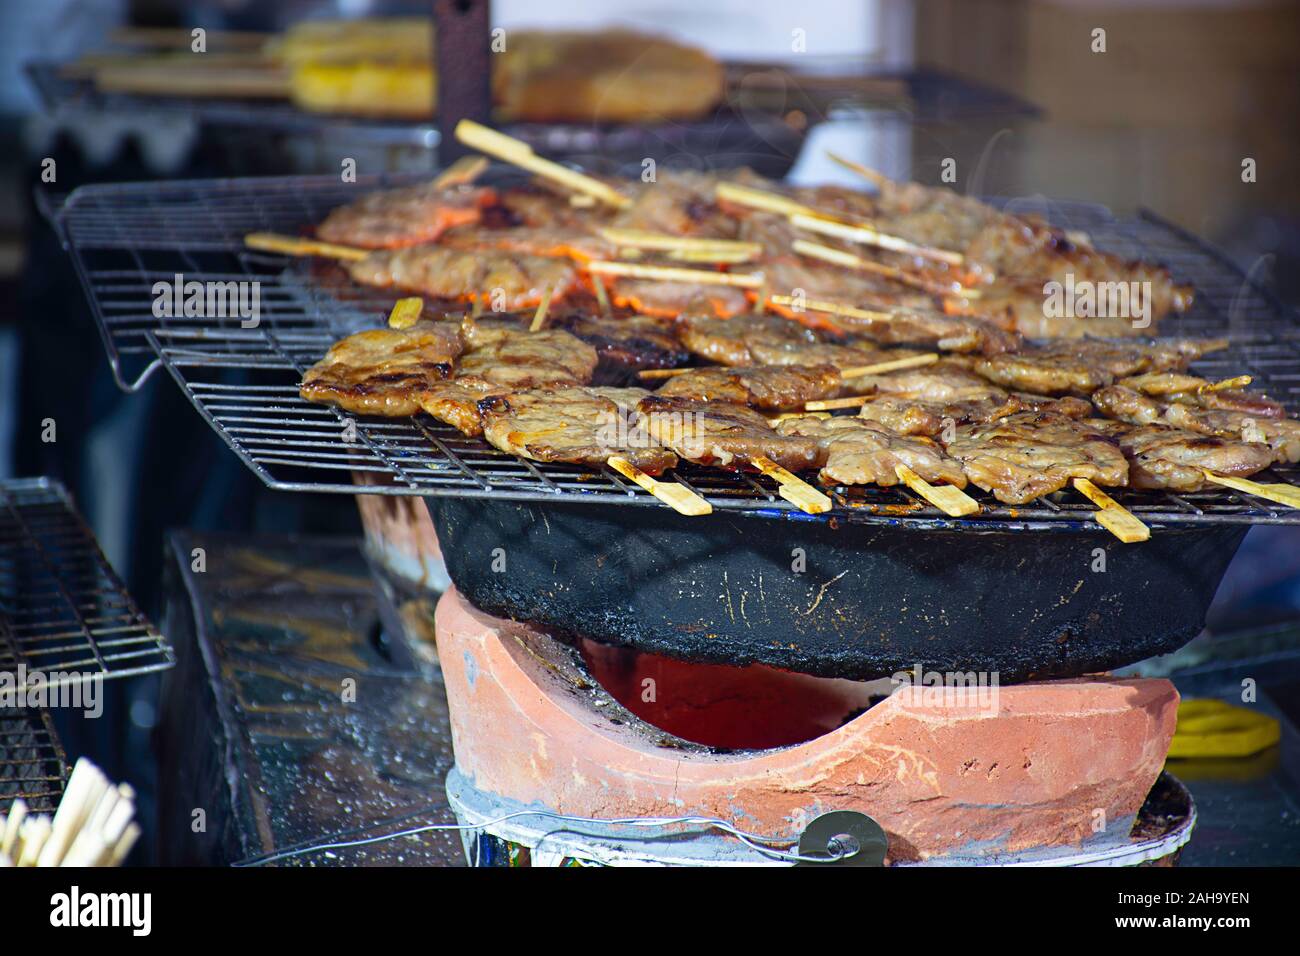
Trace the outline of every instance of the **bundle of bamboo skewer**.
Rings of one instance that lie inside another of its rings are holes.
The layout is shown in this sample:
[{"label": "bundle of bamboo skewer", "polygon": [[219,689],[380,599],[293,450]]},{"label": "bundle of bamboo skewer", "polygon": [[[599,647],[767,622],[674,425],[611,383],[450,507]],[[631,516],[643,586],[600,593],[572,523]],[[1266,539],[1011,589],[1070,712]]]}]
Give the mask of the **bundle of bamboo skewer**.
[{"label": "bundle of bamboo skewer", "polygon": [[121,865],[140,835],[140,826],[133,821],[135,813],[135,793],[128,784],[115,785],[89,760],[82,758],[77,761],[54,817],[31,815],[24,800],[17,799],[6,816],[0,816],[0,867],[108,867]]}]

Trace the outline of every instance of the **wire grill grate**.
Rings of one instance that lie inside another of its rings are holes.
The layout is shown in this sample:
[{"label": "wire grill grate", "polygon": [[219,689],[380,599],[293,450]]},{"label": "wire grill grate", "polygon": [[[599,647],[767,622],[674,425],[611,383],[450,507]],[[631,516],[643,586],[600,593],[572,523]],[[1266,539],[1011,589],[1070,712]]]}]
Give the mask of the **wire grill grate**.
[{"label": "wire grill grate", "polygon": [[27,686],[33,673],[40,673],[46,686],[57,688],[95,677],[114,678],[161,670],[174,662],[170,646],[134,605],[62,486],[48,479],[29,479],[0,483],[0,671],[28,677],[16,683]]},{"label": "wire grill grate", "polygon": [[0,708],[0,815],[7,814],[16,799],[22,799],[31,812],[52,813],[56,810],[69,774],[65,754],[54,730],[48,712],[34,708],[26,709]]},{"label": "wire grill grate", "polygon": [[[114,358],[134,358],[164,366],[213,428],[269,487],[286,490],[353,493],[360,474],[369,493],[495,497],[527,501],[575,501],[658,506],[658,502],[610,470],[536,464],[501,453],[430,419],[368,420],[302,401],[296,391],[302,373],[339,335],[367,324],[380,325],[395,296],[377,290],[335,289],[301,261],[244,250],[243,235],[256,229],[299,234],[337,204],[357,198],[359,188],[331,178],[298,177],[83,187],[54,211]],[[1300,328],[1291,312],[1211,246],[1149,214],[1121,221],[1100,205],[1041,200],[1004,201],[1019,212],[1036,213],[1066,228],[1086,231],[1100,248],[1167,264],[1177,278],[1198,287],[1194,309],[1163,324],[1162,333],[1230,337],[1232,349],[1209,356],[1197,369],[1214,378],[1245,373],[1294,411],[1300,407]],[[833,517],[851,521],[897,521],[902,515],[933,525],[968,526],[992,522],[1017,527],[1088,521],[1093,507],[1069,494],[1041,500],[1028,507],[1006,508],[985,495],[980,517],[953,522],[905,490],[870,488],[835,491]],[[1116,496],[1149,523],[1300,523],[1300,513],[1225,489],[1185,495],[1125,492]],[[259,281],[263,305],[258,328],[240,329],[238,318],[160,319],[151,315],[152,284],[179,274],[200,281]],[[723,510],[801,517],[768,480],[682,465],[673,474]],[[1289,465],[1260,480],[1295,480],[1300,470]],[[368,180],[373,188],[410,179]]]}]

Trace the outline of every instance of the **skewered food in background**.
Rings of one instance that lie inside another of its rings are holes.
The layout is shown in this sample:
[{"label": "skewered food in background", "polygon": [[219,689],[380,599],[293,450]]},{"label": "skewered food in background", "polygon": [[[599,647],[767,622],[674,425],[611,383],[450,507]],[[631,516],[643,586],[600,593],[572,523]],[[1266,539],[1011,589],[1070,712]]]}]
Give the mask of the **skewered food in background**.
[{"label": "skewered food in background", "polygon": [[305,400],[337,406],[359,414],[402,417],[412,415],[420,410],[419,393],[448,377],[463,348],[460,332],[456,324],[444,322],[421,322],[407,329],[375,329],[354,334],[334,344],[322,359],[307,371],[299,391]]},{"label": "skewered food in background", "polygon": [[864,338],[883,345],[913,345],[960,353],[973,352],[991,355],[1020,350],[1023,343],[1017,334],[1001,329],[984,319],[970,316],[950,316],[934,308],[918,309],[888,308],[881,310],[863,309],[845,304],[811,299],[800,301],[785,295],[773,295],[770,300],[774,309],[799,321],[821,324],[840,334]]},{"label": "skewered food in background", "polygon": [[1117,343],[1085,339],[1067,342],[1059,341],[1027,347],[1015,354],[1005,354],[977,359],[971,367],[987,379],[1010,389],[1048,395],[1088,395],[1118,379],[1148,371],[1183,370],[1192,362],[1206,354],[1227,347],[1225,340],[1174,339],[1149,343]]},{"label": "skewered food in background", "polygon": [[496,395],[480,402],[485,440],[502,451],[538,461],[575,463],[597,468],[602,466],[615,454],[647,474],[657,476],[678,463],[676,455],[656,443],[630,419],[638,402],[650,394],[641,388],[593,388],[564,386],[539,388]]},{"label": "skewered food in background", "polygon": [[577,287],[578,277],[575,267],[565,259],[509,254],[498,251],[474,252],[433,245],[422,245],[391,251],[378,251],[345,266],[354,281],[373,287],[392,288],[440,299],[481,302],[488,307],[514,311],[537,306],[549,290],[557,303]]},{"label": "skewered food in background", "polygon": [[444,188],[436,180],[430,183],[371,193],[354,202],[332,210],[316,231],[322,240],[372,249],[388,249],[405,247],[435,241],[448,229],[480,221],[484,208],[496,202],[497,196],[494,189],[459,185]]},{"label": "skewered food in background", "polygon": [[780,421],[774,428],[779,435],[815,438],[825,455],[819,475],[825,484],[892,486],[899,483],[898,466],[903,464],[929,482],[942,483],[964,488],[967,482],[960,464],[945,454],[939,445],[926,439],[904,437],[876,423],[848,416],[825,418],[802,416]]},{"label": "skewered food in background", "polygon": [[970,424],[957,427],[955,440],[946,445],[945,450],[952,457],[959,460],[969,481],[1007,504],[1023,504],[1064,488],[1072,478],[1083,478],[1105,486],[1124,486],[1127,480],[1128,465],[1124,455],[1106,434],[1078,420],[1050,412],[1025,412],[986,424]]},{"label": "skewered food in background", "polygon": [[678,319],[677,334],[683,345],[695,355],[718,364],[732,366],[796,364],[801,365],[831,364],[841,369],[918,356],[925,353],[906,349],[882,349],[864,343],[844,344],[821,341],[815,332],[791,320],[772,316],[748,314],[727,319],[689,314]]},{"label": "skewered food in background", "polygon": [[[434,116],[437,82],[433,21],[427,17],[303,21],[290,27],[282,36],[268,35],[262,45],[241,44],[241,52],[211,52],[196,61],[193,55],[173,53],[94,56],[73,66],[92,77],[100,90],[164,96],[213,96],[285,99],[310,112],[402,119],[426,119]],[[725,96],[725,68],[703,50],[649,34],[620,30],[594,32],[511,30],[504,48],[492,54],[492,97],[499,119],[525,122],[640,123],[695,119],[706,115]],[[189,30],[177,30],[177,46],[189,47]]]}]

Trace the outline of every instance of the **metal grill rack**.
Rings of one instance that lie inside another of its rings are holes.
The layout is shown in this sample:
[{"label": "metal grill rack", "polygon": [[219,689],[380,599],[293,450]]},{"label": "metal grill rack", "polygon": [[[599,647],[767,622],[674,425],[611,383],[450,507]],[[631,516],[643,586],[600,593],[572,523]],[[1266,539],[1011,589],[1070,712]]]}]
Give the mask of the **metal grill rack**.
[{"label": "metal grill rack", "polygon": [[[27,479],[0,483],[0,672],[29,675],[38,671],[49,688],[64,687],[92,677],[117,678],[164,669],[175,663],[171,647],[139,611],[102,554],[92,534],[61,484],[48,479]],[[27,678],[16,681],[24,690]]]},{"label": "metal grill rack", "polygon": [[[333,290],[302,261],[246,251],[242,236],[254,229],[296,233],[320,220],[331,207],[358,197],[358,186],[302,177],[84,187],[53,211],[85,285],[112,359],[151,356],[171,374],[206,420],[270,488],[300,491],[494,497],[528,501],[574,501],[658,506],[658,502],[613,472],[535,463],[504,454],[429,419],[368,420],[305,402],[296,393],[301,374],[340,335],[365,323],[378,326],[395,296],[383,293]],[[1099,205],[1036,199],[1002,201],[1017,212],[1035,212],[1065,228],[1086,231],[1100,248],[1167,264],[1178,279],[1197,285],[1196,306],[1183,316],[1166,320],[1162,333],[1230,337],[1234,347],[1208,357],[1197,369],[1210,376],[1250,373],[1259,385],[1293,410],[1300,408],[1300,332],[1295,315],[1214,248],[1150,214],[1120,221]],[[984,495],[980,516],[953,522],[905,490],[863,488],[836,490],[832,519],[938,526],[1091,527],[1092,506],[1068,493],[1011,509]],[[1116,497],[1151,524],[1261,523],[1300,524],[1300,512],[1218,488],[1195,494],[1121,492]],[[240,329],[238,319],[161,320],[151,315],[152,283],[178,274],[202,281],[239,279],[261,283],[262,315],[259,328]],[[764,479],[683,465],[673,474],[712,502],[717,509],[802,518]],[[1300,471],[1290,465],[1260,479],[1296,481]],[[352,480],[358,472],[369,480],[362,490]]]},{"label": "metal grill rack", "polygon": [[69,774],[65,753],[56,735],[48,711],[32,708],[26,709],[0,708],[0,814],[7,813],[15,800],[22,799],[31,812],[52,813],[56,810]]}]

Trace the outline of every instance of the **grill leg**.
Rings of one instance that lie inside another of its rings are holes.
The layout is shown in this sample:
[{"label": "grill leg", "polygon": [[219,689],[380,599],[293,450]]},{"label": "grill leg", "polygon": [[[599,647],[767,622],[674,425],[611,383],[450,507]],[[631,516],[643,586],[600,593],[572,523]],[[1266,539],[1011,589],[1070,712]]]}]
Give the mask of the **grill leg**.
[{"label": "grill leg", "polygon": [[452,136],[455,125],[465,117],[485,124],[490,118],[490,0],[431,0],[436,37],[437,119],[440,132],[439,163],[444,167],[468,151]]}]

